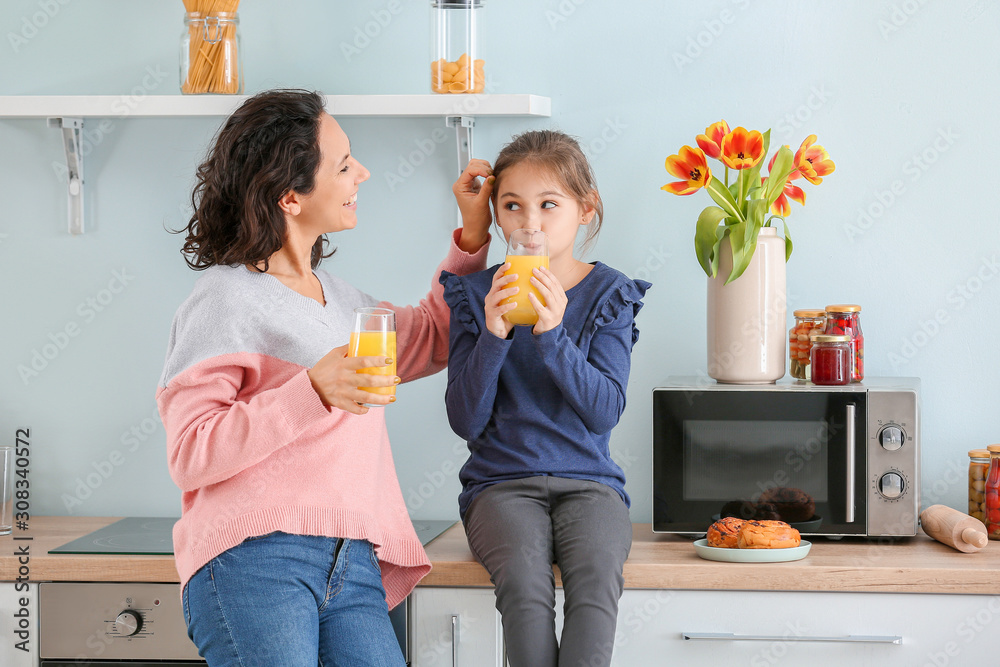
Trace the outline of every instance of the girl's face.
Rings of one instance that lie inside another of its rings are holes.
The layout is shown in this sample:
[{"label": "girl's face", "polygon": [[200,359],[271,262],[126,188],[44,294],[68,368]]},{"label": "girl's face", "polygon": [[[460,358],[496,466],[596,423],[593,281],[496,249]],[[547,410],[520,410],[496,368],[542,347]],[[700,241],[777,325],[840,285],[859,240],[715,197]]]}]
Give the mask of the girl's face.
[{"label": "girl's face", "polygon": [[577,232],[581,225],[589,224],[595,213],[593,206],[583,205],[569,193],[558,177],[549,170],[527,162],[521,162],[504,170],[497,184],[496,214],[498,223],[507,240],[513,230],[521,228],[544,231],[548,237],[550,259],[555,259],[567,255],[571,256]]},{"label": "girl's face", "polygon": [[336,121],[328,114],[322,114],[318,140],[322,159],[315,175],[315,186],[308,195],[299,195],[300,213],[298,217],[299,222],[317,235],[354,228],[358,222],[356,217],[358,185],[370,177],[370,172],[350,154],[351,150],[349,139]]}]

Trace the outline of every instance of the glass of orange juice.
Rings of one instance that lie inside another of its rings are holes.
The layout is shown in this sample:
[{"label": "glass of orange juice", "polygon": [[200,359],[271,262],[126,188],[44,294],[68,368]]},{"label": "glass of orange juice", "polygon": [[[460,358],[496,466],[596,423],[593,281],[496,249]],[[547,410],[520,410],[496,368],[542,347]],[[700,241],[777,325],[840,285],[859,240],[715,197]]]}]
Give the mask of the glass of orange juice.
[{"label": "glass of orange juice", "polygon": [[[392,364],[360,369],[356,373],[389,376],[396,376],[396,332],[394,311],[383,308],[366,307],[354,309],[354,321],[349,344],[348,357],[373,356],[392,359]],[[395,385],[384,387],[370,387],[360,386],[359,389],[375,394],[386,395],[395,395]],[[362,403],[368,407],[383,407],[383,404]]]},{"label": "glass of orange juice", "polygon": [[512,266],[504,275],[517,274],[516,280],[504,287],[518,286],[519,290],[515,295],[506,299],[504,303],[515,303],[516,307],[504,315],[509,322],[516,325],[534,325],[537,321],[538,317],[527,295],[533,292],[544,306],[546,301],[538,291],[529,281],[532,276],[532,270],[537,267],[549,268],[549,258],[546,234],[539,230],[517,229],[512,232],[508,241],[506,260]]}]

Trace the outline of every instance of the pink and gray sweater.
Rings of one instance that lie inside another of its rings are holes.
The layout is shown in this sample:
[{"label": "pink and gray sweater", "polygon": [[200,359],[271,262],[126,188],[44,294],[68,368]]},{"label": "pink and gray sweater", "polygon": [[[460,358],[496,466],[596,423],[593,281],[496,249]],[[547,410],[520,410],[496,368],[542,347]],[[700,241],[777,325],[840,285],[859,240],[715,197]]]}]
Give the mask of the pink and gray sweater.
[{"label": "pink and gray sweater", "polygon": [[[431,567],[410,521],[397,480],[382,408],[374,408],[360,416],[323,405],[305,373],[333,348],[348,343],[354,307],[381,305],[397,312],[397,372],[404,382],[440,371],[447,364],[449,312],[438,279],[418,306],[397,307],[377,300],[322,270],[315,271],[322,284],[326,305],[296,293],[272,276],[240,267],[217,266],[207,269],[174,317],[164,369],[155,395],[167,436],[169,472],[182,491],[182,516],[173,529],[176,564],[182,587],[203,564],[249,537],[280,531],[297,534],[366,539],[376,546],[389,608],[401,602]],[[485,268],[487,245],[471,256],[457,248],[457,229],[448,255],[435,272],[471,273]]]}]

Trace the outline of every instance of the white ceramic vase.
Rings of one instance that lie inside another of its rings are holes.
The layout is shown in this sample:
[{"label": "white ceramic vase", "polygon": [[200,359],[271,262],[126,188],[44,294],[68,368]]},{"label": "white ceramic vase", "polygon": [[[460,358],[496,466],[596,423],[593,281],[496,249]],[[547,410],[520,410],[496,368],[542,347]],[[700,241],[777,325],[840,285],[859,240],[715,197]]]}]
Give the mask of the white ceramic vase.
[{"label": "white ceramic vase", "polygon": [[732,251],[728,240],[721,244],[720,257],[717,277],[708,279],[707,300],[707,333],[708,375],[721,383],[742,384],[772,384],[785,375],[786,303],[786,279],[785,244],[774,228],[764,227],[759,231],[758,242],[753,258],[744,273],[729,285],[724,284],[732,269]]}]

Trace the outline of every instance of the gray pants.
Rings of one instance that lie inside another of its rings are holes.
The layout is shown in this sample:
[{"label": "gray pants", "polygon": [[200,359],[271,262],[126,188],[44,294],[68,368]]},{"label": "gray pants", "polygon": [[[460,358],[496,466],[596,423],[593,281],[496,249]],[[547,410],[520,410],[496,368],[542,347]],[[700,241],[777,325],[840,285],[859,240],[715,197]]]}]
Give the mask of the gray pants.
[{"label": "gray pants", "polygon": [[[490,573],[497,597],[496,607],[501,614],[510,667],[598,667],[610,664],[616,628],[618,605],[623,589],[623,565],[631,548],[632,530],[628,510],[618,493],[606,485],[595,482],[545,476],[496,483],[480,493],[466,512],[464,524],[471,551]],[[555,581],[551,563],[558,562],[565,595],[563,633],[558,645],[555,634]]]}]

